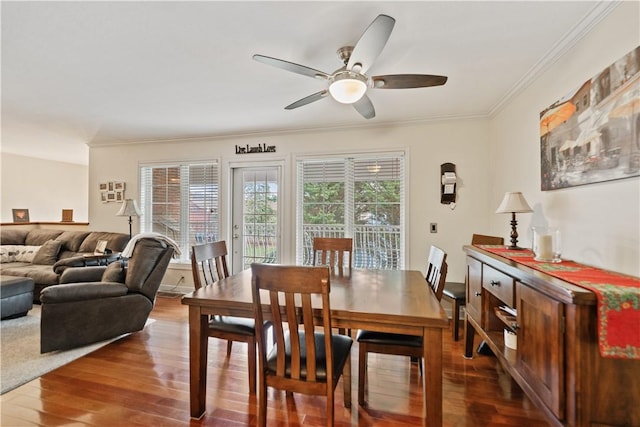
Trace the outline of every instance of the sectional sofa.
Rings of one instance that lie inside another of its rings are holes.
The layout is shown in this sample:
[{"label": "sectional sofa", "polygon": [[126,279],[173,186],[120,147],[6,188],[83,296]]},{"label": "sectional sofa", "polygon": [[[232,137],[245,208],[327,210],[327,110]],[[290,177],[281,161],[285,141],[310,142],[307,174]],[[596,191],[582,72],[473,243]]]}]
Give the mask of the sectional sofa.
[{"label": "sectional sofa", "polygon": [[124,249],[129,240],[129,234],[109,232],[87,231],[69,231],[50,229],[36,229],[26,230],[3,227],[0,230],[0,275],[7,276],[29,277],[34,280],[34,301],[39,303],[40,291],[48,286],[59,284],[60,275],[67,267],[88,265],[97,262],[84,256],[93,254],[99,241],[103,240],[107,241],[107,248],[116,254]]}]

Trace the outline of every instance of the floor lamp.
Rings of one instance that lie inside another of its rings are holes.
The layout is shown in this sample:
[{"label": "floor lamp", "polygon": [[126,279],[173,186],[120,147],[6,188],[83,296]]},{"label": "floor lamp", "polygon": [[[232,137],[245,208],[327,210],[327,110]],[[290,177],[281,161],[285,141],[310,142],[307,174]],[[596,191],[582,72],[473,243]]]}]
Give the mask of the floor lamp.
[{"label": "floor lamp", "polygon": [[125,199],[120,210],[117,212],[116,216],[129,216],[129,229],[130,241],[132,237],[132,216],[140,216],[141,213],[138,208],[136,201],[132,199]]}]

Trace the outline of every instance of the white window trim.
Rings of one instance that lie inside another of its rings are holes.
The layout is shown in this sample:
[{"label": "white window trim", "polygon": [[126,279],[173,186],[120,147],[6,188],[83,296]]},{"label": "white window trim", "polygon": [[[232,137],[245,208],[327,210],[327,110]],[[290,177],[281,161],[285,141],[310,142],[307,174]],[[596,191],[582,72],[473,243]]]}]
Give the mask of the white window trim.
[{"label": "white window trim", "polygon": [[[143,176],[143,172],[144,168],[161,168],[204,165],[216,164],[217,170],[218,198],[218,211],[222,202],[221,161],[217,158],[210,159],[162,161],[138,162],[139,193],[140,207],[141,212],[140,221],[140,229],[142,233],[150,229],[151,225],[149,212],[150,206],[145,204],[143,199],[144,185],[145,180]],[[171,265],[190,266],[190,256],[191,248],[187,235],[186,239],[184,238],[176,242],[180,247],[182,253],[179,259],[173,258],[171,261]],[[181,216],[184,217],[185,211],[185,206],[189,204],[184,202],[185,195],[181,193]],[[219,235],[222,227],[220,216],[219,215],[217,227]]]},{"label": "white window trim", "polygon": [[410,254],[408,249],[410,246],[410,237],[407,231],[410,219],[410,199],[409,195],[410,189],[409,185],[410,167],[409,147],[401,149],[387,150],[383,149],[375,150],[362,150],[338,152],[298,153],[292,155],[292,181],[295,197],[295,201],[292,207],[295,223],[294,240],[295,238],[295,255],[297,261],[298,259],[298,248],[303,246],[302,237],[300,232],[300,222],[298,204],[302,199],[302,189],[299,182],[298,166],[300,162],[311,161],[329,161],[333,159],[342,159],[350,157],[357,158],[373,158],[378,157],[382,158],[397,157],[403,157],[403,177],[402,181],[403,191],[401,201],[401,244],[402,258],[398,269],[404,269],[408,263],[410,258]]}]

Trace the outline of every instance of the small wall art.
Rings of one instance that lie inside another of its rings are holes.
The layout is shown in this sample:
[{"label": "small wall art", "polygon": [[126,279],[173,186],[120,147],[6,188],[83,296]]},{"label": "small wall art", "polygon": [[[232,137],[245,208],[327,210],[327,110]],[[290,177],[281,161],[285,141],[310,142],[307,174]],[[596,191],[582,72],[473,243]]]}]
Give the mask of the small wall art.
[{"label": "small wall art", "polygon": [[62,222],[73,222],[73,209],[62,209]]},{"label": "small wall art", "polygon": [[29,214],[29,210],[27,209],[12,209],[13,218],[13,222],[18,223],[26,223],[30,222]]},{"label": "small wall art", "polygon": [[103,203],[116,202],[122,203],[124,200],[125,182],[119,181],[108,181],[104,182],[100,182],[99,185],[100,198]]}]

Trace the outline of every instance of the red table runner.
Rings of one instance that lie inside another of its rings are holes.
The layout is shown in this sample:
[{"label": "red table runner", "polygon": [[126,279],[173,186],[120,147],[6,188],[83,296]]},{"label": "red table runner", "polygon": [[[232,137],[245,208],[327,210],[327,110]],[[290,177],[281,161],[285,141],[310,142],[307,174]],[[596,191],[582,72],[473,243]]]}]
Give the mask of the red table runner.
[{"label": "red table runner", "polygon": [[598,325],[600,354],[604,357],[634,359],[640,359],[640,278],[609,271],[565,260],[557,263],[535,261],[533,252],[527,249],[519,250],[511,250],[503,246],[487,245],[475,245],[478,247],[494,254],[511,260],[573,284],[588,289],[596,294],[598,302]]}]

